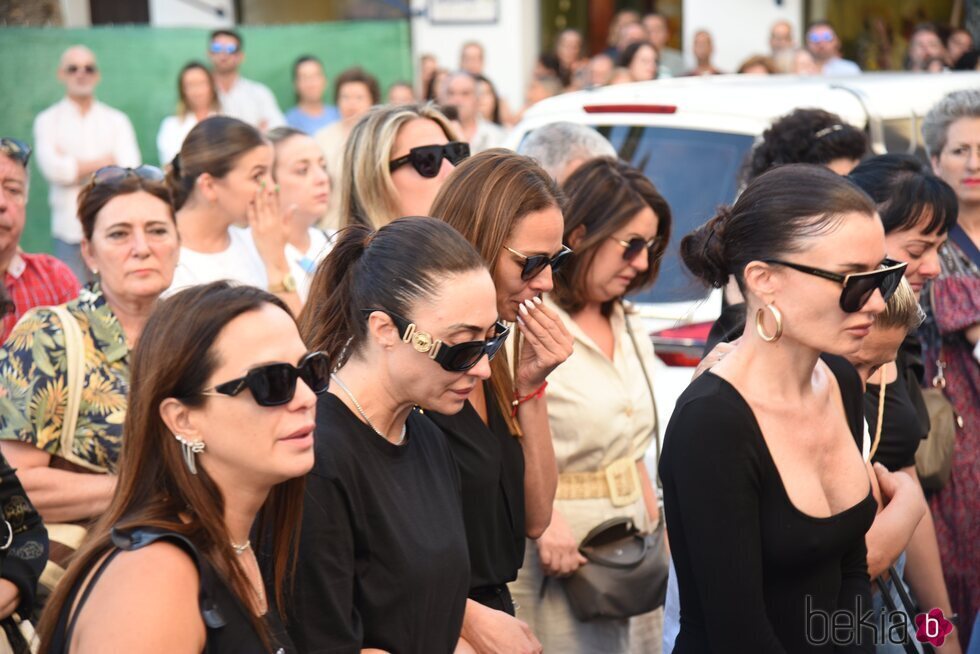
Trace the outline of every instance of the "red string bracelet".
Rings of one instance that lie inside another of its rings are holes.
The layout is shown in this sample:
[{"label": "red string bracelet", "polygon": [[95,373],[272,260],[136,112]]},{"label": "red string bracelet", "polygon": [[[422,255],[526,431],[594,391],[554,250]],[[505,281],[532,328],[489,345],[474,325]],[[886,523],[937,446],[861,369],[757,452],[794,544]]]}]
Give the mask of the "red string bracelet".
[{"label": "red string bracelet", "polygon": [[521,397],[515,393],[515,398],[512,403],[513,410],[512,411],[512,418],[517,416],[519,406],[524,403],[534,399],[539,399],[544,397],[548,383],[546,380],[538,389],[524,397]]}]

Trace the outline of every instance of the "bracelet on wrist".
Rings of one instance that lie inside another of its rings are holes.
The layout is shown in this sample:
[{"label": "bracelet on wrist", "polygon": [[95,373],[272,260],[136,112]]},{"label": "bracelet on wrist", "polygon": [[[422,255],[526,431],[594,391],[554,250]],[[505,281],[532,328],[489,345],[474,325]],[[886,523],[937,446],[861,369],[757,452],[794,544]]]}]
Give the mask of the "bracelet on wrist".
[{"label": "bracelet on wrist", "polygon": [[515,392],[515,398],[512,402],[512,417],[516,417],[520,405],[535,399],[539,399],[544,397],[548,382],[544,381],[540,387],[533,392],[527,395],[522,397],[519,393]]}]

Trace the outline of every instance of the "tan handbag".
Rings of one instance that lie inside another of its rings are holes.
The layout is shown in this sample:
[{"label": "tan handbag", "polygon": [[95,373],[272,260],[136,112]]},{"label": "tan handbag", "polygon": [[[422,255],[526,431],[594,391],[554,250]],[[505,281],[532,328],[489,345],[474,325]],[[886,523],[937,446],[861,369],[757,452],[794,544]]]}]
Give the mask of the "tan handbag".
[{"label": "tan handbag", "polygon": [[[77,465],[81,465],[87,469],[103,471],[73,454],[73,444],[77,427],[82,392],[84,384],[85,349],[81,327],[64,305],[49,307],[58,316],[64,334],[67,365],[67,384],[68,398],[61,432],[59,456]],[[51,555],[43,571],[39,581],[39,596],[43,599],[52,591],[65,573],[68,559],[81,544],[87,533],[87,528],[83,525],[71,523],[60,523],[56,524],[46,524],[51,548]]]},{"label": "tan handbag", "polygon": [[946,382],[944,374],[945,363],[941,351],[937,361],[937,373],[932,382],[932,387],[923,390],[923,396],[930,419],[930,430],[928,436],[918,447],[915,457],[916,472],[924,489],[934,491],[942,489],[950,478],[957,427],[962,428],[962,419],[958,416],[944,393]]}]

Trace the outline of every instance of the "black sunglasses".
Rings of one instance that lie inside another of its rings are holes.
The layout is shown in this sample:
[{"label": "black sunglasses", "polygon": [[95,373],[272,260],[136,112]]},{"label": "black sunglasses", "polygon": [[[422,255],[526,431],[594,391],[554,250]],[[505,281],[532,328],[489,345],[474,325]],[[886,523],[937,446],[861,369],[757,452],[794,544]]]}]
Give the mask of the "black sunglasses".
[{"label": "black sunglasses", "polygon": [[8,137],[0,137],[0,151],[16,161],[26,168],[28,164],[32,151],[31,147],[23,141]]},{"label": "black sunglasses", "polygon": [[89,64],[82,66],[72,64],[65,67],[66,73],[70,74],[74,74],[80,71],[90,74],[95,74],[98,69],[94,64]]},{"label": "black sunglasses", "polygon": [[160,168],[150,165],[142,165],[136,168],[123,167],[112,165],[101,168],[94,173],[92,179],[96,185],[103,184],[115,184],[120,182],[130,176],[135,176],[143,180],[157,182],[162,182],[165,178],[165,174]]},{"label": "black sunglasses", "polygon": [[416,351],[426,354],[446,371],[453,372],[465,372],[477,365],[485,354],[491,361],[506,340],[510,332],[510,328],[498,320],[495,324],[495,332],[493,336],[485,340],[466,342],[450,346],[438,339],[434,339],[429,333],[418,330],[414,323],[398,315],[383,309],[368,309],[361,311],[367,316],[376,310],[390,316],[398,330],[402,341],[411,344]]},{"label": "black sunglasses", "polygon": [[804,273],[820,277],[840,283],[843,287],[839,302],[840,308],[847,313],[854,313],[861,310],[877,289],[886,303],[898,288],[908,263],[886,259],[878,270],[844,275],[806,266],[773,259],[764,259],[765,263],[785,266]]},{"label": "black sunglasses", "polygon": [[571,249],[563,245],[561,250],[553,256],[545,255],[537,255],[529,256],[504,245],[505,249],[523,260],[523,266],[521,274],[522,280],[529,281],[534,278],[550,265],[552,272],[556,272],[573,252]]},{"label": "black sunglasses", "polygon": [[298,366],[285,363],[274,363],[253,368],[243,377],[228,381],[201,392],[201,395],[214,396],[218,395],[235,396],[247,388],[251,391],[254,401],[261,406],[279,406],[289,403],[294,397],[298,378],[302,380],[316,394],[321,394],[328,390],[330,379],[330,365],[328,356],[323,352],[312,352],[303,357]]},{"label": "black sunglasses", "polygon": [[633,261],[644,249],[648,249],[648,255],[661,244],[661,237],[657,236],[648,240],[638,237],[634,237],[628,240],[614,239],[625,248],[623,255],[624,261]]},{"label": "black sunglasses", "polygon": [[470,156],[470,148],[468,143],[455,141],[442,145],[433,145],[421,146],[410,149],[409,154],[393,160],[389,163],[389,171],[392,172],[403,165],[410,163],[420,176],[427,178],[437,177],[444,157],[454,166]]}]

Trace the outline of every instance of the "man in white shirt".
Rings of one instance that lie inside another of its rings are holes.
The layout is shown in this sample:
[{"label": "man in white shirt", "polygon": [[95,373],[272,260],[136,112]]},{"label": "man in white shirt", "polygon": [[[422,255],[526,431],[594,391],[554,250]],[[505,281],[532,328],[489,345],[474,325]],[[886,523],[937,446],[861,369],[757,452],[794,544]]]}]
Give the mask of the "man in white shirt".
[{"label": "man in white shirt", "polygon": [[832,25],[825,21],[818,21],[810,24],[806,34],[806,45],[822,75],[827,76],[841,76],[856,75],[861,73],[861,69],[855,62],[844,59],[840,56],[840,41]]},{"label": "man in white shirt", "polygon": [[132,124],[125,114],[96,100],[94,94],[100,75],[94,54],[86,46],[76,45],[65,51],[60,60],[58,77],[67,90],[64,98],[38,115],[34,123],[34,138],[38,165],[49,186],[49,198],[55,256],[68,264],[78,278],[84,280],[92,277],[80,257],[81,227],[76,210],[78,192],[94,172],[106,166],[138,167],[142,161]]},{"label": "man in white shirt", "polygon": [[484,150],[499,146],[504,141],[504,132],[499,126],[482,118],[479,111],[479,88],[474,77],[469,73],[462,71],[458,71],[447,76],[443,83],[443,96],[447,104],[455,106],[458,112],[458,120],[461,127],[463,140],[470,144],[471,153],[475,154]]},{"label": "man in white shirt", "polygon": [[285,119],[272,92],[263,84],[239,76],[239,69],[244,59],[242,38],[237,32],[230,30],[217,30],[212,32],[208,52],[223,114],[242,120],[264,132],[279,126],[285,125]]}]

